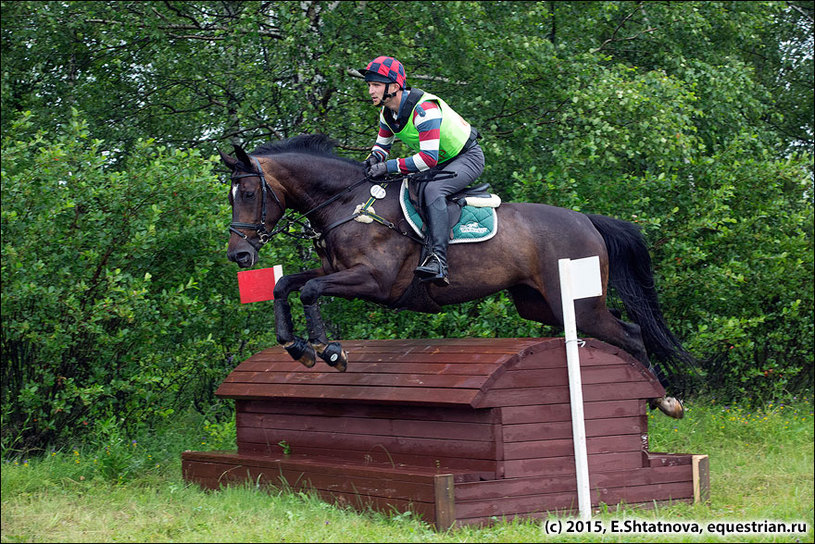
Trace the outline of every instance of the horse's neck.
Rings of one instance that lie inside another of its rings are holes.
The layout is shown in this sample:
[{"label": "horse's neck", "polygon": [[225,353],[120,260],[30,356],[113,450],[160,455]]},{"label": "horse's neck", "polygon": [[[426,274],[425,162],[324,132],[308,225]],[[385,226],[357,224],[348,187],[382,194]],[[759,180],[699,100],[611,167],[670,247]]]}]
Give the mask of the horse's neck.
[{"label": "horse's neck", "polygon": [[[280,176],[287,198],[287,206],[301,213],[305,213],[321,205],[342,192],[364,176],[364,172],[347,163],[320,157],[309,157],[304,161],[301,156],[295,161],[279,161]],[[325,216],[319,213],[312,220]]]}]

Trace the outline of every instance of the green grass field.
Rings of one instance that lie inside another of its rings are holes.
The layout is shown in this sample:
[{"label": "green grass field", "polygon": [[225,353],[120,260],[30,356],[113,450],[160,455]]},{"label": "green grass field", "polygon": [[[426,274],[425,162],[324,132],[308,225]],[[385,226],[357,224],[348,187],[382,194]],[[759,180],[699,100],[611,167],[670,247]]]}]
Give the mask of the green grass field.
[{"label": "green grass field", "polygon": [[[654,412],[649,419],[651,451],[706,454],[710,456],[711,494],[710,504],[672,504],[643,509],[618,504],[604,509],[592,520],[607,533],[550,534],[543,521],[498,521],[490,527],[453,529],[440,534],[409,513],[358,512],[329,505],[308,494],[240,487],[208,493],[181,480],[180,454],[183,450],[234,449],[234,424],[211,425],[191,414],[162,431],[134,437],[121,436],[112,422],[102,426],[98,443],[50,452],[41,458],[14,457],[7,451],[2,466],[2,542],[545,542],[813,542],[813,399],[789,401],[758,406],[721,406],[714,400],[688,402],[686,418],[677,422]],[[806,533],[732,533],[722,537],[715,529],[726,523],[766,522],[806,524]],[[702,534],[666,532],[610,533],[613,524],[636,523],[646,529],[654,524],[697,522],[704,529]]]}]

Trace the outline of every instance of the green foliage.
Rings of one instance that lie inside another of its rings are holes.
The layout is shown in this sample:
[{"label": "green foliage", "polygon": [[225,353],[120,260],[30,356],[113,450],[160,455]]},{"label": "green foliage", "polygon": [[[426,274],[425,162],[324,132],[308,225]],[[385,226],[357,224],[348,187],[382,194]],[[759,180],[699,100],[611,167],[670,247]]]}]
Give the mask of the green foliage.
[{"label": "green foliage", "polygon": [[[407,2],[397,10],[377,2],[135,2],[33,2],[2,2],[2,281],[3,449],[41,448],[95,428],[95,421],[117,415],[126,428],[173,418],[192,405],[218,426],[230,410],[212,394],[227,372],[248,354],[275,344],[269,303],[238,305],[233,265],[225,261],[226,194],[214,184],[220,168],[208,155],[235,142],[247,147],[305,132],[323,131],[339,141],[339,153],[362,159],[374,140],[377,112],[367,101],[363,83],[349,73],[379,54],[395,55],[407,66],[409,83],[442,96],[481,131],[487,166],[483,176],[505,200],[543,202],[637,222],[650,242],[664,314],[680,338],[701,358],[707,388],[734,399],[749,394],[763,399],[813,388],[813,106],[812,2]],[[504,293],[431,315],[398,313],[363,302],[326,298],[321,307],[335,338],[555,335],[559,332],[520,319]],[[288,273],[318,266],[311,248],[277,238],[262,251],[263,265],[282,264]],[[305,327],[299,302],[292,299],[297,331]]]},{"label": "green foliage", "polygon": [[149,140],[139,141],[123,164],[114,166],[99,140],[91,139],[79,117],[53,138],[33,129],[28,116],[23,116],[3,143],[2,170],[2,298],[3,448],[41,446],[87,431],[103,414],[117,414],[124,429],[173,415],[174,411],[191,403],[204,407],[212,403],[212,394],[243,347],[245,333],[266,334],[265,328],[248,327],[235,307],[233,270],[224,263],[224,232],[212,226],[222,224],[227,213],[222,192],[211,174],[213,162],[194,151],[169,150]]}]

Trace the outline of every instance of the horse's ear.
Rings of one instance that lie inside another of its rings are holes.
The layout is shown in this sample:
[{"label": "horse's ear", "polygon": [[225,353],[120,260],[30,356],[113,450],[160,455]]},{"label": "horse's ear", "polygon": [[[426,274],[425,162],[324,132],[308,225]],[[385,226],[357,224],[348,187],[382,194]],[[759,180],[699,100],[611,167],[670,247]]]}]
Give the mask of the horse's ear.
[{"label": "horse's ear", "polygon": [[218,150],[221,159],[224,163],[230,170],[234,170],[238,163],[238,159],[232,157],[226,154],[219,149]]},{"label": "horse's ear", "polygon": [[242,147],[236,144],[232,147],[234,147],[235,154],[238,160],[242,163],[247,166],[251,166],[252,162],[248,155]]}]

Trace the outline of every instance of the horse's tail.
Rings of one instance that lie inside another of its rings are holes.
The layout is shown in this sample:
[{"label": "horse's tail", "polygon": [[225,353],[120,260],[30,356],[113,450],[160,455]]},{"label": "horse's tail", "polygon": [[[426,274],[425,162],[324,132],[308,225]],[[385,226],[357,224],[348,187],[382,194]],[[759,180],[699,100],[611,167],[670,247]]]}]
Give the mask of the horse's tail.
[{"label": "horse's tail", "polygon": [[671,332],[661,311],[654,283],[651,260],[645,241],[638,227],[631,223],[606,216],[587,214],[592,223],[602,236],[608,250],[610,283],[621,299],[629,318],[640,326],[644,343],[649,356],[659,361],[667,372],[671,381],[687,382],[688,371],[695,366],[695,359],[682,345],[681,341]]}]

